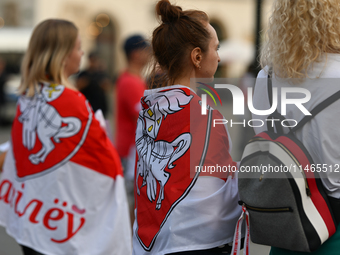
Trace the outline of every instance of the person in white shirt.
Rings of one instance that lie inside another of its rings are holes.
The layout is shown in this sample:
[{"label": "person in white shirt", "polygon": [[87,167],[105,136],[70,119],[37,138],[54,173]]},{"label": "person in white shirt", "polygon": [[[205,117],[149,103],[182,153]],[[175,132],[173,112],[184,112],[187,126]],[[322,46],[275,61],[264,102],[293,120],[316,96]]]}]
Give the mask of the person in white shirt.
[{"label": "person in white shirt", "polygon": [[[261,53],[261,64],[263,68],[258,75],[254,91],[253,102],[255,109],[262,110],[270,108],[267,86],[268,73],[270,68],[272,69],[272,86],[278,90],[278,112],[282,114],[281,104],[282,88],[305,88],[312,94],[310,100],[302,105],[309,111],[333,94],[340,90],[340,21],[338,17],[340,12],[340,6],[338,1],[332,0],[319,1],[313,0],[309,1],[301,0],[294,1],[286,0],[275,0],[267,34],[269,38],[265,43]],[[340,134],[339,130],[340,122],[340,99],[322,111],[294,134],[303,143],[311,155],[315,164],[326,164],[328,171],[320,173],[323,184],[329,197],[335,201],[340,200],[340,172],[339,168],[340,160]],[[324,255],[337,254],[340,243],[340,229],[316,251],[310,254],[320,254]],[[298,122],[306,115],[294,104],[287,104],[285,118]],[[272,247],[270,255],[297,254],[303,254]],[[289,93],[285,96],[290,99],[300,99],[305,96],[301,93]],[[266,126],[254,128],[256,134],[266,130]],[[253,118],[265,120],[268,116],[253,115]],[[284,128],[284,132],[288,132],[288,128]]]}]

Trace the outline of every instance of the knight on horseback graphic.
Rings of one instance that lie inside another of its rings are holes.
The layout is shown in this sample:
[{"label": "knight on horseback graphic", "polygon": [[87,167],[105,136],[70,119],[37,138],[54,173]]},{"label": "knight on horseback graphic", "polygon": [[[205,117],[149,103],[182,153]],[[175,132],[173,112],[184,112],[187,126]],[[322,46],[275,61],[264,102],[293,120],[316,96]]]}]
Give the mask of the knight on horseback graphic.
[{"label": "knight on horseback graphic", "polygon": [[32,150],[36,143],[37,138],[41,141],[42,147],[38,152],[29,156],[29,159],[31,163],[36,165],[44,162],[47,156],[51,153],[55,146],[51,139],[52,137],[55,143],[60,143],[60,138],[65,138],[70,137],[78,133],[81,127],[81,121],[75,117],[62,117],[54,107],[48,103],[57,98],[63,91],[64,87],[55,84],[51,84],[48,86],[44,86],[41,93],[37,93],[34,97],[30,98],[23,96],[19,98],[19,106],[21,114],[19,117],[19,121],[23,124],[22,132],[23,144],[28,150]]},{"label": "knight on horseback graphic", "polygon": [[[191,133],[183,133],[177,136],[174,140],[170,142],[162,140],[156,140],[160,128],[163,120],[167,117],[168,114],[172,114],[182,110],[181,105],[188,105],[193,96],[188,96],[179,88],[168,93],[164,92],[158,96],[151,95],[142,98],[143,111],[140,112],[137,124],[137,130],[142,130],[142,132],[136,134],[136,144],[138,156],[136,180],[136,186],[137,194],[140,195],[140,189],[146,186],[148,199],[152,202],[156,200],[157,190],[157,182],[159,183],[160,187],[156,203],[156,208],[158,211],[161,207],[162,201],[164,198],[164,187],[169,179],[170,177],[170,173],[166,172],[164,168],[172,169],[175,167],[174,162],[183,155],[184,155],[191,145]],[[138,186],[138,177],[139,175],[144,178],[141,187]],[[151,106],[150,100],[152,96],[153,100],[158,100],[157,103]]]}]

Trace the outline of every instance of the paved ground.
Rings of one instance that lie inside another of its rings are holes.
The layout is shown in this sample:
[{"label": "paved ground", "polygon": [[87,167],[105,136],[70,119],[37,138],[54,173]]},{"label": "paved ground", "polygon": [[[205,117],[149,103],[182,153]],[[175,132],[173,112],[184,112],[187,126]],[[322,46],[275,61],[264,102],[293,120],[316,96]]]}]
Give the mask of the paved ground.
[{"label": "paved ground", "polygon": [[[22,255],[21,249],[14,239],[7,235],[6,230],[2,227],[0,227],[0,255]],[[0,144],[5,142],[9,140],[10,136],[10,127],[0,127]]]},{"label": "paved ground", "polygon": [[16,242],[14,239],[7,235],[5,229],[2,227],[0,227],[0,255],[21,255],[23,254],[20,247]]}]

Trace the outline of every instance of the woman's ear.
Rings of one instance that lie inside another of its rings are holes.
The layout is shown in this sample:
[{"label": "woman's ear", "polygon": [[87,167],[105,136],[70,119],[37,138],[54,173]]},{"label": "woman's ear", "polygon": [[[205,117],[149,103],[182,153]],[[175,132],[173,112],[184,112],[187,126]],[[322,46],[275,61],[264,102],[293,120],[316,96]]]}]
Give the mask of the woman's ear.
[{"label": "woman's ear", "polygon": [[201,69],[202,53],[201,49],[198,47],[197,47],[193,49],[191,53],[191,60],[193,64],[196,68]]}]

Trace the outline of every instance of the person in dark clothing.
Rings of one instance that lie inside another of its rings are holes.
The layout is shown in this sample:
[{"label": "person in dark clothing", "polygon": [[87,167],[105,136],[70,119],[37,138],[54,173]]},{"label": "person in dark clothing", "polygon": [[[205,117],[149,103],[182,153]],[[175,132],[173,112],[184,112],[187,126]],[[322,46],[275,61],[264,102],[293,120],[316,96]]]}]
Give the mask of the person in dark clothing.
[{"label": "person in dark clothing", "polygon": [[80,72],[77,78],[76,83],[77,87],[80,91],[87,99],[90,103],[95,113],[99,109],[101,109],[103,113],[104,117],[106,117],[108,109],[107,101],[106,96],[106,92],[109,87],[110,81],[106,73],[102,69],[100,63],[100,58],[96,53],[92,52],[89,56],[89,65],[87,69]]},{"label": "person in dark clothing", "polygon": [[6,64],[4,60],[0,58],[0,125],[10,124],[8,120],[6,120],[5,115],[6,98],[5,91],[5,85],[7,80],[6,65]]}]

